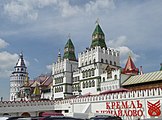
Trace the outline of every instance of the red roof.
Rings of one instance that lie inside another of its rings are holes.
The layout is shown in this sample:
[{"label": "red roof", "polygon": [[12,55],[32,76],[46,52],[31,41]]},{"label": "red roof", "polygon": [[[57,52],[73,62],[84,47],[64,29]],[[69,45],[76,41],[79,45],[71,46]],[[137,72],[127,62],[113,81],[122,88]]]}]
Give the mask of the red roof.
[{"label": "red roof", "polygon": [[46,116],[65,116],[61,113],[55,112],[43,112],[41,116],[45,117]]},{"label": "red roof", "polygon": [[113,90],[109,90],[101,92],[100,95],[107,94],[116,93],[123,92],[127,92],[131,90],[129,90],[124,88],[120,88],[120,89]]},{"label": "red roof", "polygon": [[126,64],[124,70],[123,68],[123,73],[126,74],[132,74],[132,73],[137,75],[139,71],[138,68],[137,69],[133,61],[130,56],[129,56]]}]

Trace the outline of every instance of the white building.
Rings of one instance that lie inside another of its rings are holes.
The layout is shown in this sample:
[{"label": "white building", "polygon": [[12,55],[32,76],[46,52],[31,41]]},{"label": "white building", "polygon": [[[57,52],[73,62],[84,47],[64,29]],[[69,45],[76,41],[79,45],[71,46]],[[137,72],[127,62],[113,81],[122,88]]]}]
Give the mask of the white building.
[{"label": "white building", "polygon": [[10,101],[12,101],[18,98],[18,94],[20,90],[20,87],[24,85],[26,78],[28,75],[27,68],[24,61],[22,52],[19,56],[19,58],[17,62],[15,68],[14,66],[14,71],[12,73],[10,77]]},{"label": "white building", "polygon": [[63,58],[61,58],[61,54],[59,53],[57,62],[54,63],[52,68],[53,82],[53,95],[54,99],[62,99],[67,98],[73,95],[83,95],[83,96],[91,94],[97,94],[105,90],[111,90],[120,88],[120,66],[119,53],[116,49],[110,48],[107,47],[105,41],[105,36],[99,24],[97,23],[96,27],[92,35],[92,42],[90,48],[85,48],[87,49],[78,54],[78,61],[76,60],[75,53],[75,49],[73,44],[70,38],[69,39],[65,46],[64,50],[64,54]]}]

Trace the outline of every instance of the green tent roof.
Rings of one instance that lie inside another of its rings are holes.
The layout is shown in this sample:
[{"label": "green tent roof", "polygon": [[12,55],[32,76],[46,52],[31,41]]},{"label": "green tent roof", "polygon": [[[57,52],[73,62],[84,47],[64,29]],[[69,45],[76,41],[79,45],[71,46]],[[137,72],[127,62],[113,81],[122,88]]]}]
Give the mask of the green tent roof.
[{"label": "green tent roof", "polygon": [[[64,54],[63,58],[66,59],[72,60],[75,61],[76,59],[75,53],[75,49],[73,44],[70,38],[69,38],[65,46],[64,50]],[[68,47],[68,51],[66,50]]]},{"label": "green tent roof", "polygon": [[103,34],[104,36],[104,34],[99,24],[97,24],[95,29],[92,35],[99,34]]},{"label": "green tent roof", "polygon": [[[96,27],[92,35],[93,40],[92,38],[91,48],[93,48],[97,46],[100,46],[101,48],[105,47],[103,48],[107,48],[105,41],[104,33],[103,32],[99,24],[97,23]],[[97,34],[97,39],[96,37]],[[99,37],[100,36],[102,37]]]},{"label": "green tent roof", "polygon": [[69,38],[65,46],[65,48],[74,48],[74,46],[70,38]]}]

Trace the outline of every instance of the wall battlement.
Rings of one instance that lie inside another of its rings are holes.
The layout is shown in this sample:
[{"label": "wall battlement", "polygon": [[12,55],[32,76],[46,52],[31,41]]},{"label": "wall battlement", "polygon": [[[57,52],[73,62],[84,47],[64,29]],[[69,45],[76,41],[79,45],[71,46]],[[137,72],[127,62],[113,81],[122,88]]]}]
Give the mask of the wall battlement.
[{"label": "wall battlement", "polygon": [[46,100],[30,101],[1,101],[0,104],[0,109],[5,109],[7,107],[15,107],[20,108],[18,107],[40,106],[53,105],[55,104],[60,105],[70,103],[84,103],[100,101],[115,100],[123,99],[121,100],[128,99],[126,100],[137,98],[146,98],[153,97],[162,96],[162,89],[160,88],[154,88],[156,89],[151,89],[135,91],[125,92],[116,93],[100,95],[84,96],[83,96],[72,98],[61,100]]}]

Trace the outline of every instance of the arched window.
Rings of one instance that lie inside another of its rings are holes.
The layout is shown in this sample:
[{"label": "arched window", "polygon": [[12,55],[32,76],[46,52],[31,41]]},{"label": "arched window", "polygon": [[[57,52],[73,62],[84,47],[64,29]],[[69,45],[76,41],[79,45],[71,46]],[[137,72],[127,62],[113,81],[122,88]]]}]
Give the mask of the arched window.
[{"label": "arched window", "polygon": [[83,78],[85,78],[85,72],[84,71],[82,72]]},{"label": "arched window", "polygon": [[86,60],[85,65],[87,65],[87,61]]},{"label": "arched window", "polygon": [[112,61],[110,61],[110,65],[112,65]]},{"label": "arched window", "polygon": [[91,60],[90,59],[89,64],[91,64]]},{"label": "arched window", "polygon": [[104,63],[103,59],[101,59],[101,63]]},{"label": "arched window", "polygon": [[86,77],[88,77],[88,71],[86,71]]},{"label": "arched window", "polygon": [[91,81],[89,81],[89,87],[91,87]]},{"label": "arched window", "polygon": [[103,77],[103,82],[105,82],[105,77]]},{"label": "arched window", "polygon": [[116,62],[114,60],[114,64],[116,67]]},{"label": "arched window", "polygon": [[87,89],[88,87],[88,82],[86,80],[86,85],[85,85]]},{"label": "arched window", "polygon": [[92,83],[92,87],[95,87],[95,81],[93,79]]},{"label": "arched window", "polygon": [[85,88],[85,83],[83,81],[83,88]]},{"label": "arched window", "polygon": [[93,62],[94,63],[97,61],[94,59]]},{"label": "arched window", "polygon": [[94,76],[94,69],[92,69],[92,76]]},{"label": "arched window", "polygon": [[117,80],[117,75],[114,75],[114,79]]},{"label": "arched window", "polygon": [[89,77],[91,77],[91,70],[87,71],[89,72]]},{"label": "arched window", "polygon": [[110,51],[109,49],[109,54],[112,55],[111,49]]},{"label": "arched window", "polygon": [[106,63],[108,63],[108,60],[106,58]]}]

